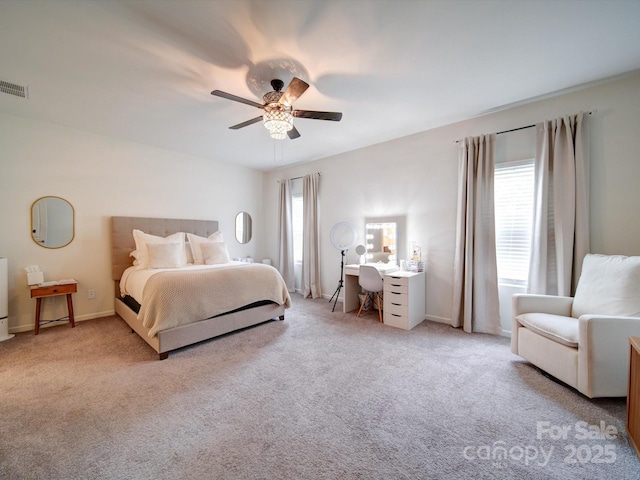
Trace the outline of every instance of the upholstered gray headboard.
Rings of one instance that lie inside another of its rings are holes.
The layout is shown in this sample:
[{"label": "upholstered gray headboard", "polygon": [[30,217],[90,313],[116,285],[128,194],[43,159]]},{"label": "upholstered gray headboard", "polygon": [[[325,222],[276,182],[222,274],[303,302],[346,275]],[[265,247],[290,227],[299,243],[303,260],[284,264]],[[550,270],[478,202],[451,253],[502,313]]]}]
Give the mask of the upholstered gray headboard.
[{"label": "upholstered gray headboard", "polygon": [[133,258],[128,255],[135,249],[135,243],[132,232],[137,229],[150,234],[164,237],[177,232],[192,233],[203,237],[207,237],[218,230],[218,221],[177,219],[132,217],[111,216],[111,240],[112,262],[112,279],[118,281],[125,269],[132,265]]}]

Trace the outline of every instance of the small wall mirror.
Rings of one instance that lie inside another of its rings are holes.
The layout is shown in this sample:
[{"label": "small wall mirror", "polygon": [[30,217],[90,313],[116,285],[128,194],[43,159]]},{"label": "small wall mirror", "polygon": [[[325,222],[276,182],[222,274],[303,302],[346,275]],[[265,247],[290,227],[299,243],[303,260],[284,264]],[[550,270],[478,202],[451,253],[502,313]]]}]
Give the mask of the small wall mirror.
[{"label": "small wall mirror", "polygon": [[50,196],[40,198],[34,202],[31,208],[31,235],[33,240],[39,245],[46,248],[60,248],[70,244],[74,237],[74,210],[71,204],[63,198]]},{"label": "small wall mirror", "polygon": [[246,212],[241,212],[237,214],[235,221],[235,231],[236,239],[239,243],[244,244],[248,243],[252,237],[252,219],[250,215]]}]

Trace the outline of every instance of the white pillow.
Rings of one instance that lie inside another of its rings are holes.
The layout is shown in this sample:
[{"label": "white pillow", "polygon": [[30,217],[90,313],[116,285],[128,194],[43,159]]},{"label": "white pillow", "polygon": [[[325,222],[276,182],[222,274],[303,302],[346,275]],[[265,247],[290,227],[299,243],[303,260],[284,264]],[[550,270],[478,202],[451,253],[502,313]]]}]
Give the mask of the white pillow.
[{"label": "white pillow", "polygon": [[193,259],[193,264],[204,264],[204,257],[202,251],[201,246],[206,243],[215,243],[224,242],[222,233],[218,231],[213,233],[207,238],[198,236],[194,234],[188,233],[187,234],[188,241],[191,248]]},{"label": "white pillow", "polygon": [[185,251],[187,262],[187,264],[194,264],[194,261],[192,252],[191,247],[189,242],[185,242]]},{"label": "white pillow", "polygon": [[134,258],[133,263],[134,266],[138,266],[140,263],[140,261],[138,259],[139,254],[138,250],[133,250],[129,255],[129,256]]},{"label": "white pillow", "polygon": [[184,266],[184,247],[178,242],[174,243],[147,243],[148,262],[149,260],[148,268],[175,268]]},{"label": "white pillow", "polygon": [[182,249],[181,260],[181,266],[187,265],[186,256],[184,249],[185,244],[184,237],[184,233],[180,232],[170,235],[165,238],[145,233],[139,230],[133,230],[133,235],[136,245],[135,259],[140,263],[135,267],[138,269],[144,269],[149,268],[149,258],[147,246],[148,244],[165,243],[179,243]]},{"label": "white pillow", "polygon": [[626,316],[640,316],[640,256],[635,256],[588,254],[584,259],[581,274],[575,295],[572,310],[572,316],[578,318],[582,315],[591,314]]},{"label": "white pillow", "polygon": [[201,249],[204,259],[205,264],[209,265],[226,263],[230,262],[230,258],[225,244],[224,242],[207,242],[201,244]]}]

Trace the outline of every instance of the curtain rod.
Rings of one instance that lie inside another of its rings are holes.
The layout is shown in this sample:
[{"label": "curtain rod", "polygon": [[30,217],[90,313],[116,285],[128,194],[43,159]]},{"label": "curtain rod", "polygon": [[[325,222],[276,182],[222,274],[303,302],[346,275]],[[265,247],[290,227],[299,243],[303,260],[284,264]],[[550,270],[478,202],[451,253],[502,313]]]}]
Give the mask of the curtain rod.
[{"label": "curtain rod", "polygon": [[[297,176],[299,177],[295,177],[288,179],[290,180],[294,180],[301,179],[305,176]],[[321,174],[321,172],[316,172],[316,173],[319,177]],[[277,181],[279,184],[281,180],[277,180]]]},{"label": "curtain rod", "polygon": [[[496,135],[498,135],[517,131],[535,127],[537,125],[535,124],[531,124],[533,125],[529,125],[508,130],[497,132]],[[586,113],[590,115],[597,111],[598,110],[593,110],[595,111],[590,111]],[[454,143],[456,144],[460,142],[460,140],[456,140]]]}]

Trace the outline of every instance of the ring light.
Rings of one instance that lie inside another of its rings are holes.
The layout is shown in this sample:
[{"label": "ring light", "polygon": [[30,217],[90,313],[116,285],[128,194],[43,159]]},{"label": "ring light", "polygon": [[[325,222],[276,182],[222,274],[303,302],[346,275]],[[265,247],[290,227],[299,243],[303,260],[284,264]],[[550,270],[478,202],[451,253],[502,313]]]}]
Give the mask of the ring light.
[{"label": "ring light", "polygon": [[357,233],[355,227],[348,222],[339,222],[331,229],[330,236],[331,243],[337,250],[347,250],[351,248],[356,244],[357,238]]}]

